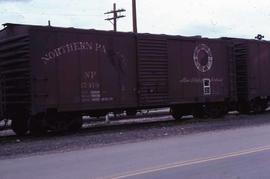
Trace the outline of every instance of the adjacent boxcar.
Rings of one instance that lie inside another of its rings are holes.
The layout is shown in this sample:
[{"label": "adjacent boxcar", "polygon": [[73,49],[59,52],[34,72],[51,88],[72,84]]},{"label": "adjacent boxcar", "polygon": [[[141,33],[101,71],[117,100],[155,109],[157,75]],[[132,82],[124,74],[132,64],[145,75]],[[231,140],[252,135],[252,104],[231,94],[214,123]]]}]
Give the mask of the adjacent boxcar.
[{"label": "adjacent boxcar", "polygon": [[236,87],[237,95],[238,110],[243,113],[248,113],[252,111],[256,113],[264,111],[267,107],[270,96],[270,85],[269,81],[270,71],[270,43],[267,41],[250,40],[238,39],[232,39],[233,55],[235,66]]}]

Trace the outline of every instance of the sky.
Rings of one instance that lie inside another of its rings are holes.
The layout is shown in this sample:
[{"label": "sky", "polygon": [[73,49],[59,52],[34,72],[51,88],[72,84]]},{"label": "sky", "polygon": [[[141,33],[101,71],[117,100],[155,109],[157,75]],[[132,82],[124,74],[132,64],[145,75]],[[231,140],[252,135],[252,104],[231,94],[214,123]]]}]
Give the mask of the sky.
[{"label": "sky", "polygon": [[[254,38],[258,34],[264,35],[266,39],[270,39],[270,0],[189,0],[137,0],[137,8],[138,32],[143,33],[168,34],[175,35],[192,36],[199,35],[212,38],[225,37]],[[18,23],[38,25],[47,25],[49,19],[52,26],[69,27],[73,27],[87,29],[112,30],[112,24],[104,19],[112,16],[104,15],[105,12],[112,10],[113,3],[117,3],[117,8],[123,8],[127,11],[121,14],[127,16],[118,20],[118,30],[126,32],[132,31],[132,0],[40,0],[0,0],[0,23]]]}]

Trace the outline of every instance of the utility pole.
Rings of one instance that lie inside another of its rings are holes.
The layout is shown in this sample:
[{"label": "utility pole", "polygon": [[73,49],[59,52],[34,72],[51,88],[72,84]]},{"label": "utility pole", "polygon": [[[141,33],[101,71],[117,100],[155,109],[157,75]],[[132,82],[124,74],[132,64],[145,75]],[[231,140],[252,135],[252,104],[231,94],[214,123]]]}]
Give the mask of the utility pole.
[{"label": "utility pole", "polygon": [[133,32],[136,33],[137,33],[137,22],[136,7],[136,0],[132,0],[132,7],[133,21]]},{"label": "utility pole", "polygon": [[[127,10],[123,9],[118,9],[117,11],[116,7],[116,3],[114,3],[113,6],[113,10],[105,13],[103,14],[113,14],[113,17],[112,18],[108,18],[104,19],[112,23],[114,27],[114,31],[117,31],[117,19],[125,17],[126,16],[122,15],[121,16],[121,12],[125,12]],[[119,12],[120,14],[118,14]],[[113,19],[113,23],[112,21]]]}]

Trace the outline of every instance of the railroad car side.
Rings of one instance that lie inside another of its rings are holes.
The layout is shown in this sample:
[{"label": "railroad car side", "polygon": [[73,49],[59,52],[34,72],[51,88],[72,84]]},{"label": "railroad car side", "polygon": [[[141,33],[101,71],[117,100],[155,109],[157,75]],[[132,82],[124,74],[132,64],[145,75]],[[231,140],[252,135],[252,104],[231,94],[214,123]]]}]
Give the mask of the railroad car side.
[{"label": "railroad car side", "polygon": [[31,111],[32,101],[31,68],[30,57],[30,39],[27,27],[23,26],[17,26],[9,24],[4,24],[5,28],[0,32],[0,66],[1,98],[1,119],[12,119],[12,127],[15,132],[20,135],[25,133],[28,129],[28,119],[30,115]]},{"label": "railroad car side", "polygon": [[264,111],[268,107],[268,103],[270,98],[270,86],[269,82],[270,70],[270,43],[266,41],[237,39],[233,39],[234,49],[234,59],[236,63],[237,74],[236,77],[237,84],[238,106],[238,110],[242,113],[248,113],[252,111],[256,113],[260,113]]},{"label": "railroad car side", "polygon": [[186,38],[181,37],[170,39],[168,44],[169,52],[169,65],[170,69],[169,82],[170,101],[172,106],[172,113],[176,118],[180,118],[183,115],[192,114],[197,117],[202,117],[206,116],[217,117],[224,115],[227,111],[227,103],[230,99],[229,82],[229,57],[227,45],[225,41],[218,39],[194,38]]},{"label": "railroad car side", "polygon": [[42,133],[48,130],[75,130],[80,128],[82,124],[82,115],[89,115],[95,117],[105,116],[108,112],[119,113],[125,112],[129,115],[136,114],[136,110],[163,107],[169,107],[174,118],[179,119],[184,115],[192,115],[199,118],[210,117],[216,118],[225,115],[229,109],[237,110],[242,113],[248,113],[252,111],[256,113],[263,112],[266,108],[270,99],[270,85],[268,78],[270,74],[270,43],[266,41],[251,40],[228,38],[212,39],[197,37],[187,37],[163,35],[126,33],[45,26],[38,26],[14,24],[6,24],[4,29],[0,33],[0,91],[1,119],[12,119],[12,128],[19,135],[25,134],[29,129],[34,134]]},{"label": "railroad car side", "polygon": [[[48,94],[47,99],[42,101],[51,108],[57,108],[58,111],[82,111],[90,109],[114,109],[126,107],[136,107],[136,82],[135,78],[136,74],[135,45],[135,39],[132,34],[122,33],[103,32],[93,31],[83,31],[64,29],[54,30],[46,29],[36,29],[31,33],[34,37],[33,42],[34,59],[36,59],[36,75],[45,75],[38,78],[47,80]],[[46,90],[41,87],[40,90]]]},{"label": "railroad car side", "polygon": [[70,28],[59,28],[47,26],[38,26],[11,24],[7,24],[6,28],[1,34],[2,38],[0,48],[1,64],[1,97],[2,117],[11,118],[13,122],[13,129],[18,134],[22,134],[26,132],[29,126],[31,132],[36,133],[41,133],[49,129],[54,130],[73,128],[77,128],[81,126],[82,115],[99,116],[104,116],[109,112],[136,111],[137,107],[136,56],[136,45],[134,33],[119,33],[91,30],[85,30]]},{"label": "railroad car side", "polygon": [[[72,120],[67,117],[63,117],[68,115],[76,118],[81,117],[82,114],[96,117],[105,116],[108,112],[127,111],[137,108],[136,77],[136,63],[135,38],[133,34],[127,33],[118,33],[90,30],[83,30],[43,27],[36,27],[31,30],[32,41],[31,48],[33,53],[32,59],[33,67],[35,94],[33,109],[34,115],[42,114],[48,116],[49,126],[55,127],[60,123],[67,123]],[[69,121],[60,121],[65,118]]]}]

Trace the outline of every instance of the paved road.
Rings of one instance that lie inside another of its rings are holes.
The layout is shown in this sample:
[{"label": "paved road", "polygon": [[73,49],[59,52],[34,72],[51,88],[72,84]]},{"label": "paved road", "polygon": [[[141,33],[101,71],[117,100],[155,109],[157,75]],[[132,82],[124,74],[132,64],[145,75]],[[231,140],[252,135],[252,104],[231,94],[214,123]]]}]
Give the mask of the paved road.
[{"label": "paved road", "polygon": [[167,178],[172,179],[190,179],[188,178],[197,179],[241,179],[260,179],[262,178],[269,179],[270,175],[269,165],[270,153],[270,147],[262,149],[251,150],[247,152],[242,152],[234,154],[227,155],[219,157],[215,157],[206,159],[202,159],[194,161],[181,162],[168,166],[164,166],[150,170],[144,170],[120,176],[115,178],[130,178],[134,179],[138,178],[157,179],[163,179]]},{"label": "paved road", "polygon": [[165,138],[156,140],[128,144],[124,144],[62,153],[58,153],[4,160],[0,160],[0,179],[19,178],[35,179],[42,178],[55,178],[59,179],[78,178],[186,178],[205,178],[209,179],[236,178],[270,178],[270,125],[263,126],[217,131],[185,136]]}]

